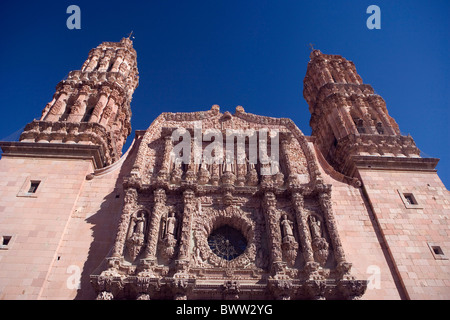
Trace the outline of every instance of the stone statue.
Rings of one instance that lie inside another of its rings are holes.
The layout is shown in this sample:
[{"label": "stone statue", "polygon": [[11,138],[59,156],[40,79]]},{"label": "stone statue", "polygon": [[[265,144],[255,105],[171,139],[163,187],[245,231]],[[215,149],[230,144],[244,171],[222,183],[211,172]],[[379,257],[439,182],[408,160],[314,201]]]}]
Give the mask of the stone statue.
[{"label": "stone statue", "polygon": [[166,226],[166,237],[171,237],[176,238],[176,232],[177,220],[175,216],[175,213],[173,209],[172,208],[169,212],[169,215],[167,219]]},{"label": "stone statue", "polygon": [[315,216],[311,215],[309,218],[311,233],[313,239],[320,238],[322,233],[321,230],[321,225],[320,223]]},{"label": "stone statue", "polygon": [[295,239],[293,232],[293,222],[289,220],[286,214],[283,214],[281,222],[282,244],[281,243],[283,257],[288,263],[288,265],[292,267],[294,265],[297,254],[298,248],[298,244]]},{"label": "stone statue", "polygon": [[294,239],[293,231],[292,226],[293,228],[293,222],[288,219],[286,214],[282,216],[281,226],[283,242],[289,242],[293,237]]},{"label": "stone statue", "polygon": [[322,266],[324,266],[328,258],[329,252],[329,247],[328,243],[324,237],[322,237],[322,229],[321,225],[320,220],[315,217],[312,214],[309,218],[309,222],[312,239],[312,246],[315,260]]},{"label": "stone statue", "polygon": [[133,219],[131,226],[130,224],[130,229],[127,241],[127,249],[128,253],[132,260],[135,260],[139,254],[144,244],[145,240],[145,226],[146,220],[144,212],[139,212]]}]

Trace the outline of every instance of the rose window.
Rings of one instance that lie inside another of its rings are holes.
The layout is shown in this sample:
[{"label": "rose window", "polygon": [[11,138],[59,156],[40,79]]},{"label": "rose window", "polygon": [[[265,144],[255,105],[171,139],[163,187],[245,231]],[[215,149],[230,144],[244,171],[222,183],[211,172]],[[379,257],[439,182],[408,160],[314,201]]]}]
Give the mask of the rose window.
[{"label": "rose window", "polygon": [[227,226],[223,226],[213,231],[208,238],[208,242],[209,246],[214,253],[218,256],[226,260],[233,260],[244,252],[247,246],[247,242],[244,236],[237,230],[231,227]]}]

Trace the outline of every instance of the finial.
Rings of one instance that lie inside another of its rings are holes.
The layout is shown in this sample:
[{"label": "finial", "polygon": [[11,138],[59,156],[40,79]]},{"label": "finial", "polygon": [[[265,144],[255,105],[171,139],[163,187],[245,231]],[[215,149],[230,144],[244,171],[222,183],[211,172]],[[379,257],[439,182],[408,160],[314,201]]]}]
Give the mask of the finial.
[{"label": "finial", "polygon": [[244,113],[245,111],[243,107],[239,105],[237,106],[235,111],[237,112],[235,113]]},{"label": "finial", "polygon": [[309,45],[311,49],[311,51],[314,51],[315,50],[314,45],[315,44],[310,43]]},{"label": "finial", "polygon": [[[135,31],[131,31],[129,35],[128,34],[128,38],[129,40],[132,36],[134,32]],[[134,36],[133,39],[135,38]]]}]

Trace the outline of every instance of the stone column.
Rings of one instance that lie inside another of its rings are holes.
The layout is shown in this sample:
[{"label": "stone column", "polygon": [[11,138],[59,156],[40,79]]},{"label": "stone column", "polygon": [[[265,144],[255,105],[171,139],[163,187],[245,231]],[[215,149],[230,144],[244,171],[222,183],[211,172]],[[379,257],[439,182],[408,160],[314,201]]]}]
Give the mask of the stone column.
[{"label": "stone column", "polygon": [[345,256],[338,232],[336,222],[334,218],[334,214],[332,209],[331,196],[331,188],[329,187],[324,191],[319,193],[318,197],[320,206],[323,212],[328,232],[330,236],[333,247],[335,258],[338,265],[345,262]]},{"label": "stone column", "polygon": [[345,60],[344,64],[346,68],[346,72],[351,82],[351,83],[360,84],[359,81],[359,80],[356,75],[356,71],[354,67],[350,61]]},{"label": "stone column", "polygon": [[385,134],[394,135],[399,134],[394,128],[391,123],[384,109],[385,109],[383,104],[384,104],[381,97],[377,96],[373,96],[369,98],[369,103],[373,108],[379,116],[381,121],[382,121],[383,127],[385,131]]},{"label": "stone column", "polygon": [[91,72],[97,67],[100,56],[102,52],[102,50],[98,48],[97,48],[92,51],[92,56],[87,66],[83,71],[87,72]]},{"label": "stone column", "polygon": [[195,194],[193,190],[188,189],[183,192],[183,198],[184,206],[182,222],[180,239],[179,250],[178,261],[183,261],[188,263],[190,258],[190,239],[192,220],[194,213],[195,215],[196,207]]},{"label": "stone column", "polygon": [[115,60],[111,69],[111,72],[118,72],[120,66],[123,61],[125,54],[125,53],[124,49],[119,49],[116,54],[116,60]]},{"label": "stone column", "polygon": [[51,106],[52,107],[56,101],[56,93],[53,97],[52,101],[47,104],[43,110],[41,116],[40,121],[44,120],[50,110]]},{"label": "stone column", "polygon": [[[290,135],[281,139],[281,155],[284,159],[284,163],[287,171],[286,173],[288,177],[288,185],[295,184],[297,183],[297,178],[295,174],[293,174],[292,170],[292,166],[289,157],[288,148],[292,138]],[[282,161],[281,158],[280,161]]]},{"label": "stone column", "polygon": [[85,61],[82,66],[80,70],[83,72],[85,72],[86,69],[90,62],[92,55],[92,53],[90,52],[87,59]]},{"label": "stone column", "polygon": [[124,205],[118,228],[116,237],[113,249],[112,258],[115,259],[119,259],[123,257],[123,254],[126,237],[129,226],[131,216],[136,207],[138,194],[136,188],[128,188],[125,193]]},{"label": "stone column", "polygon": [[62,112],[66,105],[66,100],[69,94],[69,93],[73,91],[70,85],[63,85],[61,89],[59,91],[60,94],[53,106],[50,109],[47,115],[44,120],[47,121],[58,121],[60,117],[62,114]]},{"label": "stone column", "polygon": [[119,113],[118,117],[118,122],[119,124],[117,128],[117,141],[116,139],[117,150],[120,154],[121,157],[122,153],[122,149],[125,143],[129,133],[124,127],[126,116],[123,110]]},{"label": "stone column", "polygon": [[69,115],[67,119],[67,122],[81,122],[82,118],[83,118],[86,111],[86,100],[90,90],[90,87],[87,85],[83,85],[79,92],[79,95],[77,99],[72,107]]},{"label": "stone column", "polygon": [[117,127],[116,122],[116,118],[119,111],[119,107],[122,106],[124,99],[122,96],[117,96],[117,99],[114,101],[116,102],[113,107],[111,115],[108,120],[106,124],[106,128],[107,127],[110,129],[115,129],[113,128]]},{"label": "stone column", "polygon": [[299,192],[294,192],[291,196],[292,201],[296,214],[296,220],[298,228],[298,233],[304,259],[307,266],[314,263],[314,257],[313,250],[311,244],[311,240],[307,220],[307,216],[304,210],[304,196]]},{"label": "stone column", "polygon": [[163,157],[161,169],[158,174],[158,179],[160,179],[164,182],[169,180],[170,175],[170,171],[171,157],[170,159],[172,148],[173,150],[173,144],[172,137],[169,135],[164,138],[165,140],[165,144]]},{"label": "stone column", "polygon": [[98,71],[101,72],[107,72],[108,68],[109,67],[111,58],[114,52],[111,50],[107,50],[102,60],[100,61]]},{"label": "stone column", "polygon": [[347,135],[353,134],[357,134],[359,132],[358,131],[349,111],[345,110],[347,105],[346,99],[344,97],[340,97],[338,101],[338,107],[339,111],[341,114],[346,127]]},{"label": "stone column", "polygon": [[118,105],[117,107],[117,103],[119,99],[119,94],[117,90],[112,90],[110,97],[101,117],[100,124],[104,126],[106,126],[110,117],[114,115],[117,111]]},{"label": "stone column", "polygon": [[132,62],[130,53],[128,51],[118,69],[119,72],[126,78],[130,70],[130,66]]},{"label": "stone column", "polygon": [[112,89],[108,88],[110,87],[104,86],[100,89],[100,96],[98,101],[94,108],[94,109],[91,116],[89,120],[89,122],[98,122],[102,113],[103,113],[105,107]]},{"label": "stone column", "polygon": [[159,236],[160,223],[162,215],[166,213],[167,209],[166,204],[166,193],[164,189],[159,188],[154,191],[154,205],[152,213],[150,220],[150,224],[148,230],[147,239],[147,246],[144,259],[152,261],[156,259],[157,247]]},{"label": "stone column", "polygon": [[326,60],[320,59],[317,63],[317,67],[318,72],[322,72],[323,75],[322,75],[325,81],[325,85],[327,83],[333,83],[334,81],[332,76],[329,70],[328,63],[324,61]]},{"label": "stone column", "polygon": [[271,192],[265,192],[263,199],[263,207],[266,224],[267,231],[269,243],[269,247],[271,263],[271,273],[274,275],[283,272],[285,264],[282,260],[281,244],[281,240],[280,219],[279,214],[276,208],[276,196]]}]

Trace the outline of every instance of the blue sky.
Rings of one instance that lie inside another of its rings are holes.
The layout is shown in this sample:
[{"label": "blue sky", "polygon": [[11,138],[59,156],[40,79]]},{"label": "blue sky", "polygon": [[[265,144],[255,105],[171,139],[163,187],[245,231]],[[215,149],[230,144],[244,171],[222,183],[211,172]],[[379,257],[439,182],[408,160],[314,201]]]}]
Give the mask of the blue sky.
[{"label": "blue sky", "polygon": [[[324,53],[341,55],[355,63],[358,72],[365,83],[372,85],[376,92],[385,99],[389,113],[397,122],[402,132],[411,134],[419,148],[428,156],[440,158],[438,173],[446,186],[450,186],[449,109],[449,90],[450,68],[449,58],[450,0],[416,1],[345,0],[325,1],[265,1],[204,0],[176,1],[167,0],[151,1],[10,1],[1,0],[0,5],[0,27],[2,39],[0,54],[1,67],[0,78],[1,109],[3,117],[0,122],[0,140],[18,135],[25,124],[39,117],[44,105],[51,100],[56,85],[72,70],[79,70],[90,49],[105,41],[119,41],[133,29],[135,37],[134,46],[137,51],[140,82],[132,102],[132,130],[147,128],[156,116],[165,111],[182,112],[208,110],[214,103],[233,113],[236,105],[242,105],[247,112],[277,117],[290,117],[306,135],[310,134],[308,107],[302,95],[303,83],[312,43]],[[381,30],[370,30],[366,27],[367,7],[373,3],[381,8]],[[69,30],[66,26],[67,6],[77,4],[81,10],[81,30]]]}]

